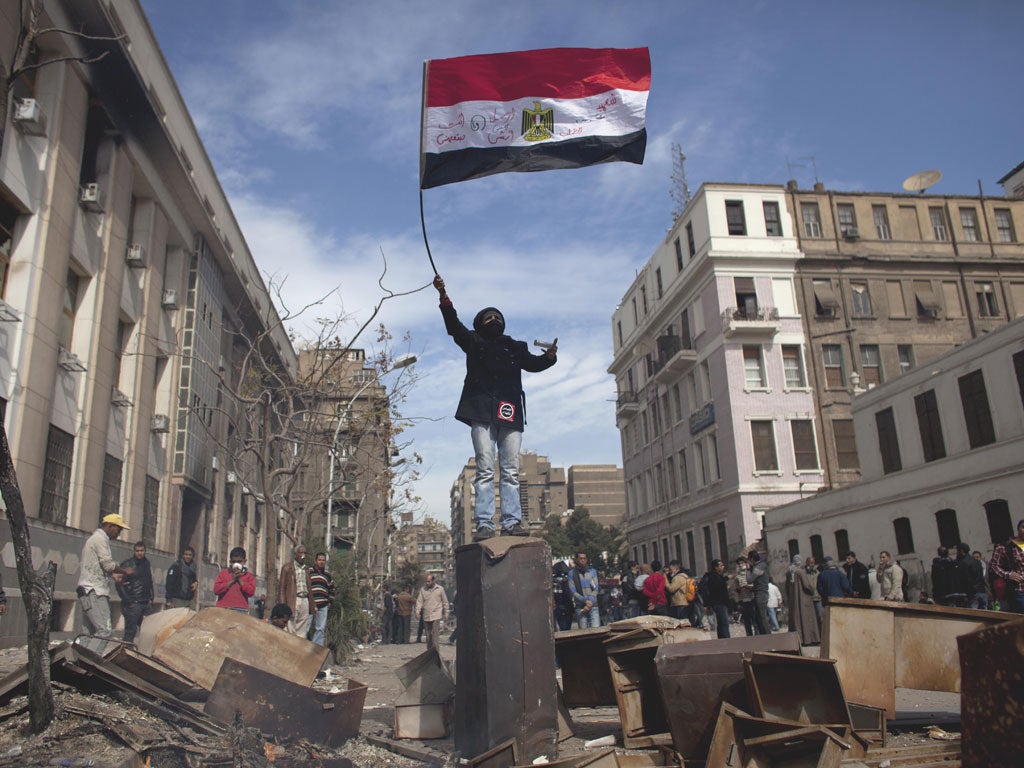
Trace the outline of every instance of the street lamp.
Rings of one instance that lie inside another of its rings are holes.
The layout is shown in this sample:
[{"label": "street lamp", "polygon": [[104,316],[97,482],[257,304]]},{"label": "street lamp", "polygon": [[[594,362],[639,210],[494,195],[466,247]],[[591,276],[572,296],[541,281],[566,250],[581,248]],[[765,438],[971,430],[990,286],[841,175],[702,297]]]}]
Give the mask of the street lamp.
[{"label": "street lamp", "polygon": [[[335,490],[335,466],[337,458],[337,444],[342,426],[349,421],[354,403],[365,390],[372,384],[379,382],[379,376],[368,379],[354,394],[343,409],[339,408],[337,414],[337,422],[329,452],[329,492],[327,510],[327,519],[325,543],[328,552],[333,550],[333,502]],[[395,360],[390,369],[380,375],[385,375],[392,371],[410,366],[417,361],[417,356],[413,354],[407,354]],[[353,543],[353,550],[357,557],[356,549],[358,540],[358,517],[355,526],[355,539]]]}]

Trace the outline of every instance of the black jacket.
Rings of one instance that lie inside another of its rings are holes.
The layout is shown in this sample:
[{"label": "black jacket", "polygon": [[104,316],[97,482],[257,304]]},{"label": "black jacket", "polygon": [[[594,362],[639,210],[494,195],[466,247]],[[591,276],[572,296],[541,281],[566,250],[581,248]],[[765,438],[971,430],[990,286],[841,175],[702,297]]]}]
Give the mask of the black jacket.
[{"label": "black jacket", "polygon": [[868,569],[865,565],[858,560],[851,565],[848,564],[843,566],[854,592],[856,597],[864,599],[871,599],[871,588]]},{"label": "black jacket", "polygon": [[530,353],[525,342],[515,340],[506,335],[489,338],[478,332],[465,327],[459,319],[450,299],[442,299],[440,307],[447,332],[466,354],[466,375],[455,418],[467,424],[478,422],[508,427],[520,432],[525,428],[524,397],[521,380],[521,371],[540,372],[554,365],[556,360],[544,354],[536,355]]},{"label": "black jacket", "polygon": [[719,605],[729,605],[730,599],[728,584],[728,579],[724,574],[720,574],[713,571],[708,571],[705,576],[707,580],[707,598],[706,605],[710,606]]},{"label": "black jacket", "polygon": [[961,567],[958,562],[949,557],[943,558],[937,557],[933,559],[931,572],[933,597],[937,600],[945,599],[953,595],[966,595],[966,586],[960,572]]},{"label": "black jacket", "polygon": [[144,604],[151,603],[154,595],[151,569],[148,558],[137,560],[133,557],[122,562],[120,567],[133,569],[132,575],[124,577],[123,581],[117,585],[117,591],[123,603],[140,603]]},{"label": "black jacket", "polygon": [[981,562],[969,554],[957,560],[960,567],[960,574],[963,580],[963,590],[969,597],[978,594],[984,594],[986,591],[986,584],[983,566]]},{"label": "black jacket", "polygon": [[197,581],[197,573],[194,565],[187,564],[179,559],[171,565],[166,574],[165,589],[165,596],[167,600],[174,598],[186,600],[192,600],[194,594],[190,586]]}]

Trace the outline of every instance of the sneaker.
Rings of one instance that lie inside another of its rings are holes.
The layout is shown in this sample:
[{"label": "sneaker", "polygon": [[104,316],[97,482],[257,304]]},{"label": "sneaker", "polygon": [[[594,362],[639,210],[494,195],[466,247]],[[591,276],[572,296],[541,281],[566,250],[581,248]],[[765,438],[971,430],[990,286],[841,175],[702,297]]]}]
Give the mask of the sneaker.
[{"label": "sneaker", "polygon": [[482,525],[477,525],[472,538],[474,542],[484,541],[493,537],[497,534],[493,527]]},{"label": "sneaker", "polygon": [[529,536],[529,532],[520,522],[516,522],[510,527],[502,529],[501,534],[507,536],[515,536],[524,537]]}]

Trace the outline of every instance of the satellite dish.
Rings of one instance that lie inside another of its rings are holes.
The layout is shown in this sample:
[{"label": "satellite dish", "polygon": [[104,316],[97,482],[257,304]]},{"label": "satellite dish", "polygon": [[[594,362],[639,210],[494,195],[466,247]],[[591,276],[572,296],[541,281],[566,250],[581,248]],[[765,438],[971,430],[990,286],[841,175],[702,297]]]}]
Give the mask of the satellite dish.
[{"label": "satellite dish", "polygon": [[903,189],[911,192],[916,191],[923,194],[925,190],[938,182],[942,177],[941,171],[937,170],[927,170],[915,174],[906,179],[903,183]]}]

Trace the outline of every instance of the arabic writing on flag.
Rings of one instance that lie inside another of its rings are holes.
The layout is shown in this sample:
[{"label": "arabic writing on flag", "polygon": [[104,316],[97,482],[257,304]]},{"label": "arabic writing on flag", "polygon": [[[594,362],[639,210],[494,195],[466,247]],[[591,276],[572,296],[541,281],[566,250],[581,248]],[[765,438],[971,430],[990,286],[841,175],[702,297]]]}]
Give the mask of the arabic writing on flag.
[{"label": "arabic writing on flag", "polygon": [[421,148],[421,189],[507,172],[527,172],[580,167],[614,161],[642,163],[646,145],[645,115],[651,72],[648,48],[618,49],[559,48],[432,60],[425,63]]}]

